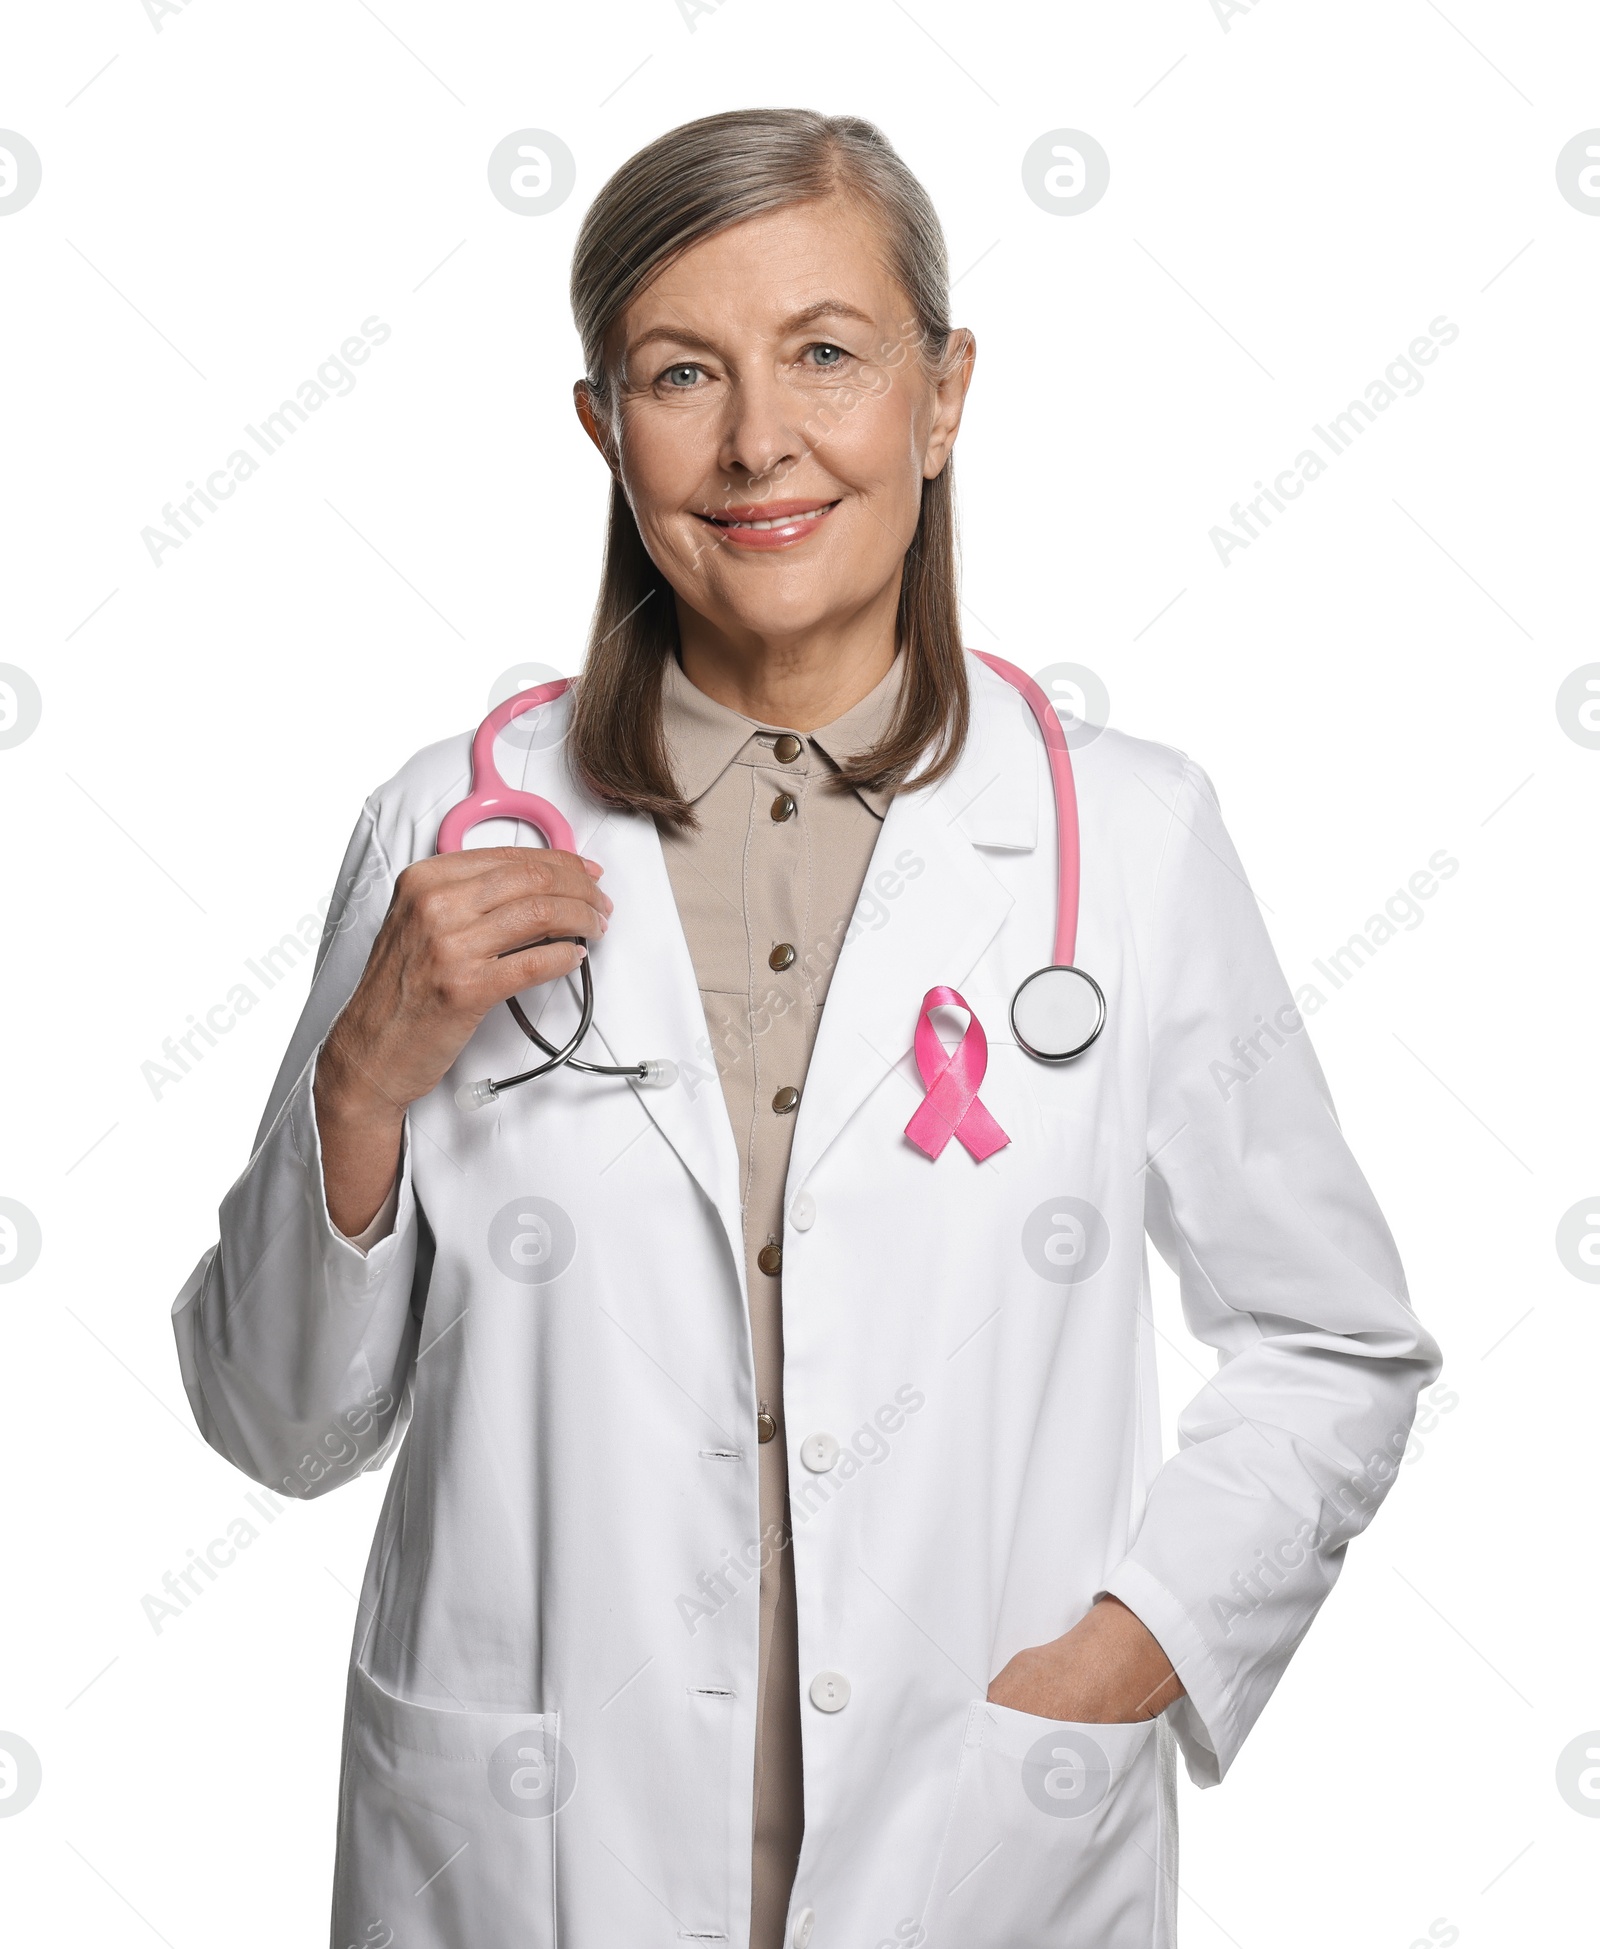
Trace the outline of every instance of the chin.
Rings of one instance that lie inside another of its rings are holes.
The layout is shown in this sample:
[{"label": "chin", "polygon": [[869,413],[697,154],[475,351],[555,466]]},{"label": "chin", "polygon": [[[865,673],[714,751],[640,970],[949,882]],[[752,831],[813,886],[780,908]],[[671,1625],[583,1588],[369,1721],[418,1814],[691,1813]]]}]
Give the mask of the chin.
[{"label": "chin", "polygon": [[714,614],[719,613],[728,629],[767,639],[779,639],[823,627],[855,608],[855,604],[846,605],[843,613],[838,602],[818,591],[808,591],[785,600],[730,601],[717,604]]}]

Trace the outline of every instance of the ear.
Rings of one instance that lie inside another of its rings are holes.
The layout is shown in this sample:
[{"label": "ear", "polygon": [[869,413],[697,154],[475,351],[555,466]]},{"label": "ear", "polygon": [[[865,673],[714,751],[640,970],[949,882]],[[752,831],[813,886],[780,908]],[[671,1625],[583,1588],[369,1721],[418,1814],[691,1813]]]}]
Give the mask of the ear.
[{"label": "ear", "polygon": [[573,392],[575,408],[582,426],[612,473],[616,476],[617,466],[609,430],[597,415],[593,398],[586,380],[581,379],[574,384]]},{"label": "ear", "polygon": [[974,334],[959,327],[953,331],[941,372],[935,383],[934,412],[922,470],[925,479],[936,478],[948,461],[959,430],[965,399],[974,368],[976,346]]}]

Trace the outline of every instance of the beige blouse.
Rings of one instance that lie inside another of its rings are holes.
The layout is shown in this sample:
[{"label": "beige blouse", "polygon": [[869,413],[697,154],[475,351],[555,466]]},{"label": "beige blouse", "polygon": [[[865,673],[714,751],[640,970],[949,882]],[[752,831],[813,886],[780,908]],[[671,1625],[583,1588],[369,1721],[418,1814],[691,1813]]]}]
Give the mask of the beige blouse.
[{"label": "beige blouse", "polygon": [[[803,1831],[801,1702],[783,1415],[783,1197],[795,1120],[826,994],[892,793],[831,785],[839,764],[867,750],[885,734],[898,700],[902,663],[899,656],[870,694],[831,724],[805,734],[743,717],[696,689],[673,658],[663,672],[663,728],[674,777],[699,819],[692,832],[659,828],[668,873],[695,970],[709,1035],[740,1157],[745,1249],[756,1388],[761,1532],[781,1545],[763,1553],[754,1780],[751,1949],[779,1949]],[[365,1251],[393,1227],[394,1190],[369,1227],[352,1242]]]},{"label": "beige blouse", "polygon": [[899,657],[869,696],[828,726],[802,734],[737,715],[693,687],[674,659],[665,666],[662,722],[675,777],[700,822],[692,833],[659,828],[666,864],[697,976],[710,1039],[740,1155],[747,1278],[756,1381],[761,1533],[782,1543],[762,1555],[750,1949],[779,1949],[803,1830],[800,1687],[783,1413],[782,1255],[784,1190],[797,1111],[829,981],[859,896],[890,794],[829,784],[838,764],[871,748],[886,731],[898,700],[901,664]]}]

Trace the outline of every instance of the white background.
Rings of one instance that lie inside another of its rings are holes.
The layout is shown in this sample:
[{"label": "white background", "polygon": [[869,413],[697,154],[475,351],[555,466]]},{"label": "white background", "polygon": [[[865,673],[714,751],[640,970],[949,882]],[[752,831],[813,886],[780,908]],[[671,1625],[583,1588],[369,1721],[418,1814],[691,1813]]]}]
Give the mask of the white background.
[{"label": "white background", "polygon": [[[510,665],[577,667],[596,581],[605,480],[569,408],[578,357],[564,290],[581,210],[639,144],[691,115],[773,100],[865,114],[883,126],[935,197],[980,361],[958,456],[970,641],[1036,670],[1069,659],[1100,673],[1118,726],[1181,746],[1206,767],[1296,985],[1443,847],[1460,869],[1311,1021],[1346,1130],[1399,1240],[1418,1310],[1445,1347],[1448,1388],[1392,1495],[1221,1790],[1184,1794],[1181,1926],[1186,1949],[1400,1949],[1456,1932],[1467,1947],[1592,1940],[1599,1828],[1557,1793],[1557,1755],[1600,1723],[1593,1510],[1597,1291],[1557,1258],[1557,1221],[1600,1187],[1595,1141],[1594,826],[1600,755],[1562,730],[1557,687],[1593,660],[1596,221],[1557,192],[1556,155],[1600,119],[1600,29],[1590,8],[1418,0],[1101,7],[721,5],[689,24],[677,0],[584,6],[193,0],[152,21],[143,0],[13,9],[0,35],[0,118],[43,156],[40,194],[1,223],[6,660],[40,686],[41,726],[0,758],[8,932],[0,1189],[39,1218],[43,1255],[0,1295],[0,1448],[6,1488],[0,1723],[42,1756],[43,1791],[0,1829],[0,1927],[9,1942],[272,1948],[325,1941],[344,1665],[381,1478],[285,1513],[158,1633],[141,1601],[248,1508],[248,1483],[200,1443],[185,1403],[166,1314],[241,1166],[309,975],[304,965],[159,1098],[141,1069],[326,894],[361,800],[417,747],[475,723]],[[139,536],[371,315],[393,328],[357,378],[158,568]],[[1460,336],[1305,495],[1224,567],[1208,534],[1441,315]],[[513,215],[488,193],[490,149],[529,126],[556,131],[577,157],[577,190],[551,214]],[[1047,213],[1023,192],[1023,151],[1059,127],[1091,132],[1111,157],[1110,191],[1092,211]],[[1168,1420],[1211,1361],[1186,1340],[1159,1265]]]}]

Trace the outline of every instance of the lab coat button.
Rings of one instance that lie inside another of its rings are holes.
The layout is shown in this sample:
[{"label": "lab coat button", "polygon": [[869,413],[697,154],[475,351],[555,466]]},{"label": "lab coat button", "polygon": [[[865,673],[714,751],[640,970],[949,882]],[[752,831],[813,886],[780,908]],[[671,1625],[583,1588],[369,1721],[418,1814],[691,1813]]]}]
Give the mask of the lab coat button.
[{"label": "lab coat button", "polygon": [[789,1221],[795,1229],[802,1232],[810,1229],[815,1222],[816,1212],[815,1200],[809,1192],[802,1190],[791,1201],[789,1209]]},{"label": "lab coat button", "polygon": [[792,1938],[794,1949],[806,1949],[811,1940],[814,1926],[814,1911],[808,1907],[799,1912],[796,1918]]},{"label": "lab coat button", "polygon": [[769,814],[773,822],[778,823],[786,821],[795,815],[798,809],[796,800],[789,793],[781,793],[773,799]]},{"label": "lab coat button", "polygon": [[802,744],[800,738],[792,734],[782,734],[776,740],[773,748],[775,757],[783,764],[792,763],[801,754]]},{"label": "lab coat button", "polygon": [[785,1086],[777,1091],[772,1100],[772,1109],[779,1114],[786,1114],[794,1111],[800,1100],[800,1092],[792,1086]]},{"label": "lab coat button", "polygon": [[757,1256],[757,1263],[760,1270],[770,1276],[775,1276],[780,1272],[782,1264],[782,1247],[773,1241],[763,1246]]},{"label": "lab coat button", "polygon": [[819,1432],[806,1438],[800,1447],[800,1457],[804,1466],[810,1471],[820,1473],[830,1470],[838,1459],[840,1452],[840,1443],[831,1433]]},{"label": "lab coat button", "polygon": [[775,971],[783,971],[792,966],[796,958],[796,950],[791,943],[780,943],[773,947],[769,955],[769,966]]},{"label": "lab coat button", "polygon": [[824,1671],[814,1677],[809,1688],[809,1695],[812,1702],[818,1709],[830,1713],[838,1712],[847,1705],[850,1695],[849,1681],[844,1675],[836,1672]]}]

